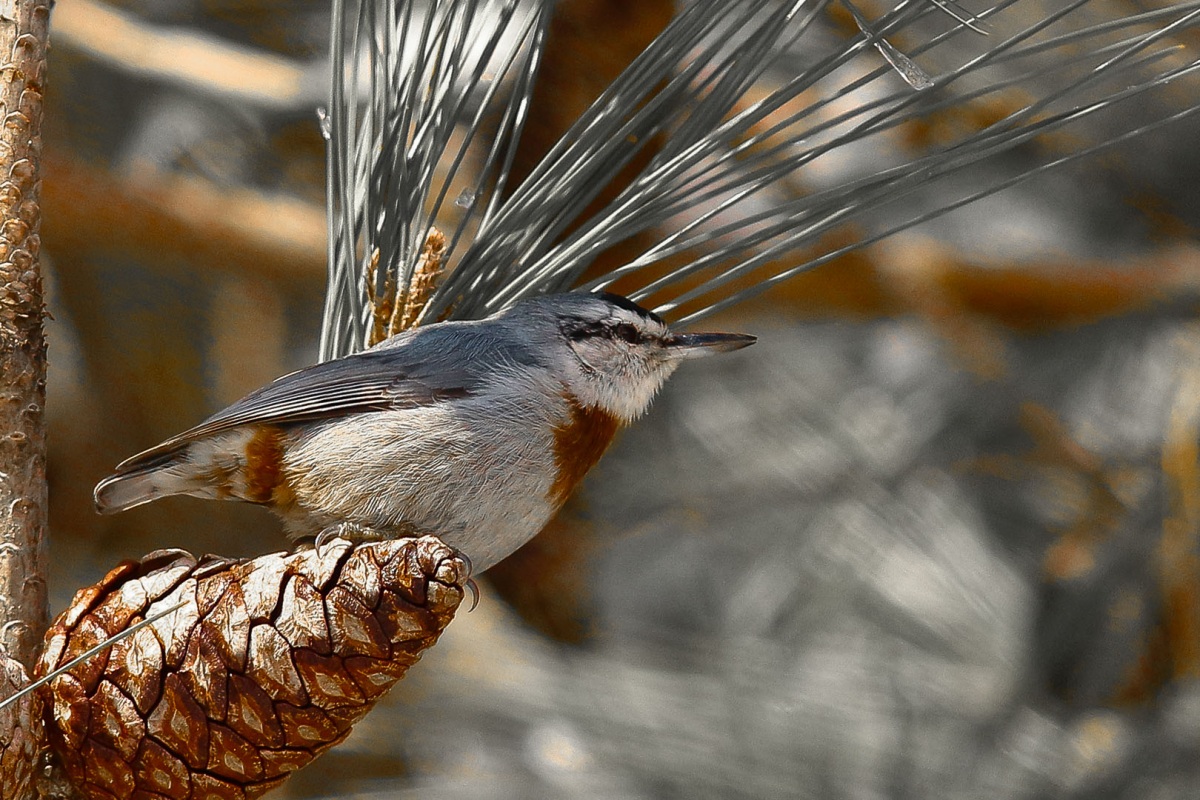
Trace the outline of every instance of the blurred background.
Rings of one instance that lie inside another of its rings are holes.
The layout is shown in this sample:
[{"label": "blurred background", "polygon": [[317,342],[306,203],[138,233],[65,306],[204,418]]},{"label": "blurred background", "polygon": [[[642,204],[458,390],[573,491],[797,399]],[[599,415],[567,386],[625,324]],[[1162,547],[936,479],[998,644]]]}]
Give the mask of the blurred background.
[{"label": "blurred background", "polygon": [[[1197,322],[1200,131],[1191,117],[842,257],[704,322],[703,327],[757,333],[754,349],[680,370],[647,418],[623,435],[552,529],[486,577],[479,609],[459,616],[440,642],[345,743],[291,779],[280,797],[1194,798],[1200,796],[1200,326]],[[304,0],[59,0],[54,11],[46,114],[43,242],[51,288],[50,361],[52,613],[119,561],[165,546],[241,557],[284,548],[278,522],[258,507],[175,498],[110,518],[93,514],[90,490],[112,467],[284,372],[315,362],[326,274],[325,152],[316,112],[328,93],[329,4]],[[654,0],[565,0],[557,6],[517,170],[524,173],[672,16],[673,4]],[[956,181],[986,185],[1197,103],[1197,82],[1190,78],[1123,108],[1124,118],[1034,140]],[[1001,115],[1029,89],[1016,84],[1010,93],[911,118],[892,135],[897,151],[919,154]],[[798,195],[841,183],[897,161],[896,152],[843,152],[794,177]],[[1140,0],[1084,1],[1081,25],[1183,4]],[[858,35],[852,16],[838,5],[821,24],[827,43]],[[1009,11],[1029,26],[1061,5],[1027,1]],[[1171,41],[1182,60],[1196,60],[1197,31],[1183,28]],[[593,275],[624,262],[620,249],[598,258]]]}]

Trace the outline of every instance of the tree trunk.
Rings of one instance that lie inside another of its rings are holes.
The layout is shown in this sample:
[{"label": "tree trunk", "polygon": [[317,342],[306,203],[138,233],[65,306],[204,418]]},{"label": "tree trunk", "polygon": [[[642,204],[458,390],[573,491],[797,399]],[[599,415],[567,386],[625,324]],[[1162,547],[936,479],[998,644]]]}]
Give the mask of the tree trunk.
[{"label": "tree trunk", "polygon": [[43,320],[44,311],[39,256],[41,125],[49,11],[48,0],[0,0],[0,50],[5,59],[0,77],[0,339],[0,642],[10,654],[31,668],[36,648],[47,623],[44,531],[46,523],[45,398],[46,359]]}]

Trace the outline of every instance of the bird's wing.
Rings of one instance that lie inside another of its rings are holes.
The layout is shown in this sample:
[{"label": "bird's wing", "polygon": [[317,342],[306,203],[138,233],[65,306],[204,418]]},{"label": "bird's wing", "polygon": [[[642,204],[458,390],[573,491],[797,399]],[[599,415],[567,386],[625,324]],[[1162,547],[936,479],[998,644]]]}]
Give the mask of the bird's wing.
[{"label": "bird's wing", "polygon": [[366,351],[352,356],[326,362],[288,374],[255,391],[196,426],[122,462],[116,469],[117,475],[152,466],[168,458],[188,443],[236,427],[249,424],[285,424],[378,410],[429,405],[471,395],[478,385],[478,379],[462,368],[440,368],[435,378],[420,366],[420,359],[408,359],[398,347]]}]

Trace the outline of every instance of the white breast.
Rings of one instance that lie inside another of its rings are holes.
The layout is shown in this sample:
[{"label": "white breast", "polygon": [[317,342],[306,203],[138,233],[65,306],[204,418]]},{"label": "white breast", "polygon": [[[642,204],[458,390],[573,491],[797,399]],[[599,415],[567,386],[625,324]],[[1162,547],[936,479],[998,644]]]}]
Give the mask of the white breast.
[{"label": "white breast", "polygon": [[554,476],[553,427],[565,417],[567,409],[520,401],[531,396],[528,389],[416,408],[374,412],[299,429],[286,449],[283,468],[298,507],[316,531],[333,522],[348,521],[383,531],[435,534],[467,554],[477,570],[486,569],[528,541],[547,523],[552,512],[547,499]]}]

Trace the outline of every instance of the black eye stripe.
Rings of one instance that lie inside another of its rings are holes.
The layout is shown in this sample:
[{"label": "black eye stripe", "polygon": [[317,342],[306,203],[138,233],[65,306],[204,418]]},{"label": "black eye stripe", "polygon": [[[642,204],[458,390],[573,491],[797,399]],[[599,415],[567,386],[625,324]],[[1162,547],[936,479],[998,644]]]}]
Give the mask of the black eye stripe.
[{"label": "black eye stripe", "polygon": [[597,322],[585,322],[578,320],[574,320],[563,325],[563,333],[569,338],[574,341],[579,341],[584,339],[606,334],[608,330],[607,326]]},{"label": "black eye stripe", "polygon": [[573,341],[580,341],[588,338],[601,337],[612,339],[618,339],[633,344],[644,340],[643,334],[636,326],[629,323],[615,323],[611,321],[599,322],[585,322],[581,320],[573,320],[563,324],[562,329],[564,335]]}]

